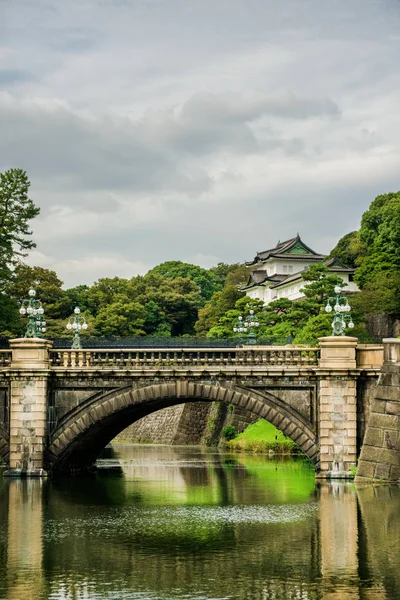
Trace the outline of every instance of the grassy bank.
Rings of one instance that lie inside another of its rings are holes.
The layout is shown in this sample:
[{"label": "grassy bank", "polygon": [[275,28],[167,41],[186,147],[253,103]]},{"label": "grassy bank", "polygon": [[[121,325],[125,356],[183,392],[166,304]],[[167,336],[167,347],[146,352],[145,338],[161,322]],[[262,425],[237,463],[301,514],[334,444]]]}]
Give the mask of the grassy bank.
[{"label": "grassy bank", "polygon": [[298,453],[298,447],[291,439],[287,437],[279,430],[270,423],[261,418],[260,420],[248,426],[245,431],[226,443],[227,447],[233,450],[246,451],[257,453],[270,452],[285,454]]}]

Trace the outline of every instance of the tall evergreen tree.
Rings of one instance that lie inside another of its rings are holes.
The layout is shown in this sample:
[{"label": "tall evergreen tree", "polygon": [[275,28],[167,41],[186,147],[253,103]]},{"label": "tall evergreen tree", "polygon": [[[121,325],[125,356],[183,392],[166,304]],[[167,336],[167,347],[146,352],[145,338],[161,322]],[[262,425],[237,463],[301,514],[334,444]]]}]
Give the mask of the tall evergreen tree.
[{"label": "tall evergreen tree", "polygon": [[26,254],[27,250],[33,249],[36,245],[32,240],[28,222],[39,214],[40,210],[28,196],[30,184],[26,172],[21,169],[10,169],[0,174],[0,289],[4,289],[4,285],[11,278],[12,270]]}]

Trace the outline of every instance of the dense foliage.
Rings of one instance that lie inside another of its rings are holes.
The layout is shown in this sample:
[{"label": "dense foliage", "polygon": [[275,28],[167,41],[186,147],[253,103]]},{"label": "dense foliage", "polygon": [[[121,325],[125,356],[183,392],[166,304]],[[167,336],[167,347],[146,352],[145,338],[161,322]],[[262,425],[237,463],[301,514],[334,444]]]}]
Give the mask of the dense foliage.
[{"label": "dense foliage", "polygon": [[[11,169],[0,175],[0,335],[17,336],[24,331],[24,322],[18,311],[21,300],[25,298],[30,285],[35,285],[39,297],[44,304],[49,337],[66,336],[65,325],[75,306],[79,306],[89,325],[86,335],[95,336],[143,336],[148,335],[160,337],[193,335],[222,338],[234,336],[233,329],[240,315],[246,315],[252,307],[255,311],[260,325],[257,332],[259,337],[276,343],[315,343],[318,337],[331,334],[331,316],[322,311],[327,299],[334,295],[334,287],[342,281],[321,264],[312,266],[302,273],[304,298],[295,302],[282,297],[264,307],[261,301],[251,299],[237,288],[247,281],[249,270],[243,265],[221,263],[207,270],[198,266],[178,261],[167,261],[153,268],[145,275],[126,279],[118,277],[100,279],[90,286],[82,284],[66,290],[55,272],[41,267],[30,267],[23,264],[22,260],[27,251],[35,246],[28,222],[39,214],[39,210],[28,197],[29,183],[26,173],[19,169]],[[353,317],[357,326],[353,334],[364,334],[363,318],[366,313],[377,312],[400,317],[400,192],[378,196],[363,215],[360,230],[351,232],[342,238],[330,253],[346,265],[356,268],[355,278],[363,292],[352,297]]]},{"label": "dense foliage", "polygon": [[5,285],[12,276],[12,268],[19,264],[21,258],[26,255],[26,251],[35,247],[35,243],[30,239],[31,233],[28,224],[29,220],[38,215],[40,211],[28,196],[30,183],[24,170],[18,169],[10,169],[0,175],[0,290],[3,290]]},{"label": "dense foliage", "polygon": [[360,313],[381,313],[400,318],[400,192],[380,195],[372,202],[368,210],[363,214],[359,231],[348,234],[337,243],[342,249],[346,256],[353,255],[356,268],[355,279],[362,291],[354,298],[353,303]]},{"label": "dense foliage", "polygon": [[39,214],[40,210],[28,196],[30,184],[26,172],[20,169],[10,169],[0,174],[0,330],[8,336],[19,330],[20,322],[16,300],[8,294],[8,286],[13,278],[13,271],[21,262],[26,253],[36,245],[31,238],[32,233],[29,228],[29,221]]}]

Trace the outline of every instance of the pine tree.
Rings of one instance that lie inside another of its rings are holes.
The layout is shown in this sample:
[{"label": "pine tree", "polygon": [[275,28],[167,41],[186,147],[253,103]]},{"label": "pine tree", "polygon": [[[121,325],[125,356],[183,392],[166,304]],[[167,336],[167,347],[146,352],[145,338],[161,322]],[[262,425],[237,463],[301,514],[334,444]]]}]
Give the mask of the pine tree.
[{"label": "pine tree", "polygon": [[40,210],[27,195],[30,185],[26,172],[21,169],[10,169],[0,174],[0,289],[4,289],[4,286],[11,277],[13,268],[26,256],[26,251],[33,248],[37,245],[30,239],[32,233],[29,228],[28,222],[39,214]]}]

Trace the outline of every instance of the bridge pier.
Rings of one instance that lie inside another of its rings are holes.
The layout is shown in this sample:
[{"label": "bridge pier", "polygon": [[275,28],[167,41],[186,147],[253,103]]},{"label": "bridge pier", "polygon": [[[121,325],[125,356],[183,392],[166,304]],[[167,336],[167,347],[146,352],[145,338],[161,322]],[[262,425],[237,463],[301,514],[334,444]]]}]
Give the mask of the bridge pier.
[{"label": "bridge pier", "polygon": [[342,479],[348,477],[350,467],[356,464],[357,442],[357,408],[356,385],[356,354],[357,338],[343,336],[318,338],[321,350],[319,376],[320,376],[319,405],[320,472],[317,476],[323,478],[333,478]]},{"label": "bridge pier", "polygon": [[49,374],[49,349],[53,344],[49,341],[37,338],[22,338],[9,341],[12,352],[10,392],[10,436],[9,469],[3,474],[7,477],[42,477],[48,475],[43,468],[43,456],[45,447],[47,406],[47,385]]}]

